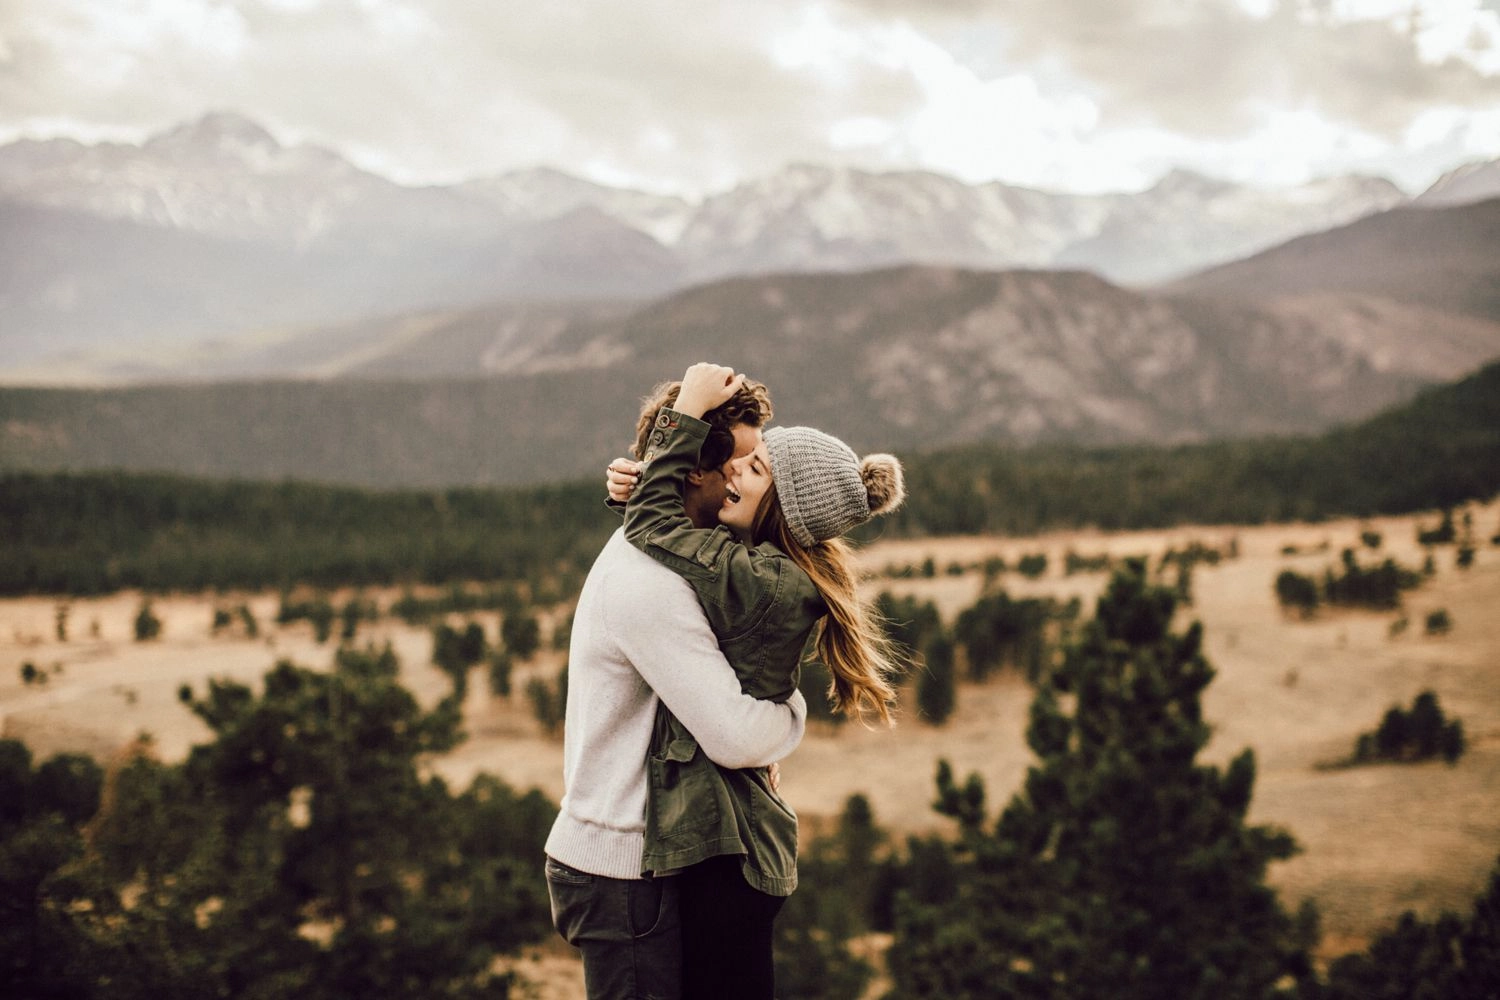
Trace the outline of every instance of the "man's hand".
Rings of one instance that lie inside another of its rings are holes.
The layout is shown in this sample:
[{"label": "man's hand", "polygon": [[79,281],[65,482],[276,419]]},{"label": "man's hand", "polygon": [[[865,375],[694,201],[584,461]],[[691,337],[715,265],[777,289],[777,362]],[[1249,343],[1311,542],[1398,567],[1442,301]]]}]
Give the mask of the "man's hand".
[{"label": "man's hand", "polygon": [[641,464],[629,458],[619,457],[610,462],[607,469],[606,484],[609,497],[612,501],[626,504],[639,481]]},{"label": "man's hand", "polygon": [[704,362],[693,365],[685,373],[674,410],[690,417],[701,419],[705,413],[729,400],[745,381],[745,374],[736,374],[732,368]]},{"label": "man's hand", "polygon": [[768,782],[773,792],[779,792],[781,770],[780,772],[779,762],[774,762],[767,766],[767,774]]}]

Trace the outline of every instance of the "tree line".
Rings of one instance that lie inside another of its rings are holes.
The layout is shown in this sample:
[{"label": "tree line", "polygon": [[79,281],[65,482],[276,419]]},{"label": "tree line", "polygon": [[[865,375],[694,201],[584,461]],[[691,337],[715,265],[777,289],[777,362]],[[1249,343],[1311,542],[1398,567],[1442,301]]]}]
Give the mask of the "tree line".
[{"label": "tree line", "polygon": [[[573,589],[616,522],[602,511],[599,481],[519,489],[371,490],[287,482],[212,481],[173,476],[114,473],[8,473],[0,474],[0,593],[98,594],[120,589],[181,590],[396,584],[531,579]],[[975,533],[1025,534],[1084,525],[1115,531],[1191,523],[1243,524],[1401,513],[1450,507],[1500,492],[1500,363],[1458,383],[1427,392],[1405,407],[1321,437],[1243,440],[1171,447],[1078,448],[1053,446],[1019,449],[982,445],[905,457],[909,499],[899,512],[855,533],[857,538]]]},{"label": "tree line", "polygon": [[164,475],[19,473],[0,476],[0,542],[8,555],[0,564],[0,594],[47,593],[94,595],[132,587],[152,591],[441,584],[465,581],[518,581],[571,595],[616,522],[605,513],[599,485],[572,484],[517,490],[465,489],[379,492],[314,484],[211,481]]},{"label": "tree line", "polygon": [[1361,423],[1320,436],[1234,440],[1170,447],[1087,448],[1056,446],[1010,450],[980,444],[922,456],[908,464],[908,504],[892,518],[881,519],[885,530],[910,534],[1031,533],[1057,528],[1092,526],[1107,530],[1167,527],[1184,523],[1247,524],[1405,513],[1448,507],[1500,492],[1500,362],[1457,383],[1428,390],[1406,405]]}]

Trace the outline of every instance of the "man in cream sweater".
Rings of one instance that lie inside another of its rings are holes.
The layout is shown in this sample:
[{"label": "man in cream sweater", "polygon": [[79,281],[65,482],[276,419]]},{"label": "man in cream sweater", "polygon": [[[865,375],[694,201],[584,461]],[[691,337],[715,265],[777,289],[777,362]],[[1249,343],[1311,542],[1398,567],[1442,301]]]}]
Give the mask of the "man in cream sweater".
[{"label": "man in cream sweater", "polygon": [[[646,757],[659,699],[686,727],[712,761],[729,768],[766,766],[787,756],[803,738],[806,706],[799,692],[782,705],[743,695],[691,588],[682,578],[633,547],[616,531],[597,558],[580,593],[571,636],[564,753],[565,795],[546,845],[546,871],[554,923],[561,936],[582,950],[589,998],[679,997],[682,950],[674,879],[641,877],[647,780]],[[697,471],[686,478],[683,504],[696,525],[712,527],[724,498],[723,463],[751,451],[772,408],[764,386],[749,381],[734,399],[704,417],[713,426]],[[650,450],[660,409],[676,401],[676,385],[662,385],[642,410],[635,453],[639,458]]]}]

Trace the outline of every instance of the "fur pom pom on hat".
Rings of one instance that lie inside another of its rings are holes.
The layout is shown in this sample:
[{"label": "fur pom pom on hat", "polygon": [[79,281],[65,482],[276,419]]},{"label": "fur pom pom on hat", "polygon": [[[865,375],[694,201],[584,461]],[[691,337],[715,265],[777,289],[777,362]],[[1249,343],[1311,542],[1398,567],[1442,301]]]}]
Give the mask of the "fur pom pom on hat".
[{"label": "fur pom pom on hat", "polygon": [[796,540],[806,547],[838,536],[876,516],[896,509],[906,496],[901,463],[890,454],[871,454],[862,460],[842,441],[816,429],[804,427],[772,427],[765,432],[764,440],[770,459],[772,475],[787,526]]}]

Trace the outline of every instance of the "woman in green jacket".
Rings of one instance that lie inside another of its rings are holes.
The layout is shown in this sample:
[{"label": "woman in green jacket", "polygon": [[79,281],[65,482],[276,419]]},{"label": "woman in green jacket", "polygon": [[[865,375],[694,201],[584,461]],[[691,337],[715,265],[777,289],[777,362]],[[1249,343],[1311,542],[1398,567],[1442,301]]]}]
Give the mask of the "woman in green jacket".
[{"label": "woman in green jacket", "polygon": [[[700,417],[732,396],[745,378],[722,366],[701,363],[687,370],[674,406],[661,410],[647,444],[639,481],[625,509],[625,534],[631,543],[680,574],[694,589],[744,691],[760,698],[783,701],[797,688],[802,653],[815,630],[817,654],[833,677],[829,696],[835,708],[857,718],[891,722],[893,656],[882,629],[856,592],[857,570],[852,551],[840,536],[873,516],[893,510],[905,496],[901,466],[890,454],[859,458],[840,440],[810,428],[771,428],[751,453],[726,466],[728,493],[717,528],[696,528],[682,509],[682,480],[696,467],[708,427]],[[685,998],[771,998],[773,991],[771,936],[773,918],[796,885],[797,817],[781,800],[766,769],[722,770],[705,757],[691,736],[663,706],[659,711],[650,754],[644,866],[653,875],[677,874],[681,879]]]}]

